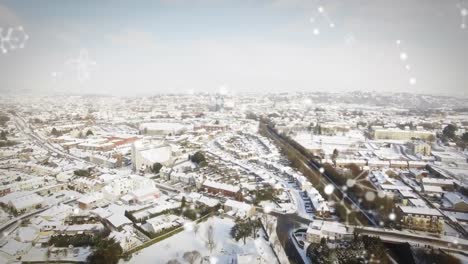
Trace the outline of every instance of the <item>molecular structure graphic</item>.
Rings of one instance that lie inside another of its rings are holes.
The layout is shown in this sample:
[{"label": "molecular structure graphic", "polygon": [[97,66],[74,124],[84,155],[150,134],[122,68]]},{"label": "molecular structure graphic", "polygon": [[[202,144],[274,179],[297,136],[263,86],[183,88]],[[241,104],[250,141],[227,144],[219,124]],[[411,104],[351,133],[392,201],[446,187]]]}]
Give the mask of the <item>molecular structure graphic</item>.
[{"label": "molecular structure graphic", "polygon": [[[371,188],[364,184],[367,180],[368,171],[363,170],[359,174],[354,177],[347,179],[346,183],[342,186],[336,186],[332,184],[326,185],[324,189],[325,194],[328,195],[329,200],[327,201],[332,205],[337,202],[332,201],[331,197],[336,189],[339,188],[339,190],[343,195],[338,203],[344,208],[345,212],[345,223],[349,225],[350,215],[356,213],[363,210],[358,208],[364,200],[360,197],[356,202],[356,204],[352,203],[350,207],[345,206],[346,202],[345,199],[349,198],[348,193],[353,187],[358,187],[362,190],[365,190],[364,198],[366,201],[371,203],[376,201],[379,198],[393,198],[393,195],[394,194],[382,191],[377,191]],[[386,218],[388,220],[392,222],[396,220],[396,215],[392,210]],[[321,168],[318,170],[322,173],[325,173],[325,168]],[[377,225],[384,226],[384,222],[380,221]],[[382,205],[380,209],[383,209]]]},{"label": "molecular structure graphic", "polygon": [[11,27],[7,28],[1,28],[0,26],[0,49],[3,54],[8,53],[8,51],[11,51],[16,49],[20,49],[24,48],[26,43],[29,38],[29,37],[25,32],[22,26],[20,26],[15,28]]},{"label": "molecular structure graphic", "polygon": [[[323,6],[318,6],[317,8],[318,16],[325,20],[328,25],[329,28],[334,28],[335,26],[334,22],[332,20],[328,14]],[[310,22],[315,25],[313,32],[314,35],[319,35],[321,32],[320,27],[321,26],[316,24],[322,24],[317,21],[316,16],[315,18],[314,16],[310,18]]]},{"label": "molecular structure graphic", "polygon": [[55,71],[51,73],[51,77],[53,82],[56,83],[62,76],[62,72],[57,72]]},{"label": "molecular structure graphic", "polygon": [[77,78],[79,82],[83,82],[89,80],[90,76],[90,72],[92,67],[96,66],[96,62],[90,59],[88,53],[87,49],[82,49],[78,58],[68,61],[67,64],[70,65],[74,66],[77,73]]},{"label": "molecular structure graphic", "polygon": [[345,44],[349,46],[352,46],[356,44],[357,42],[357,40],[353,33],[347,33],[349,34],[345,35],[344,40]]},{"label": "molecular structure graphic", "polygon": [[468,15],[468,8],[463,6],[464,5],[458,4],[457,7],[459,10],[461,18],[461,23],[460,25],[461,29],[466,29],[467,26],[466,23],[467,22],[466,19]]},{"label": "molecular structure graphic", "polygon": [[[410,72],[412,68],[411,67],[408,63],[408,54],[403,50],[402,45],[402,41],[400,40],[396,40],[396,44],[397,48],[398,48],[400,61],[404,64],[404,68],[405,68],[407,72]],[[417,81],[415,77],[410,74],[409,80],[409,84],[412,85],[416,85]]]}]

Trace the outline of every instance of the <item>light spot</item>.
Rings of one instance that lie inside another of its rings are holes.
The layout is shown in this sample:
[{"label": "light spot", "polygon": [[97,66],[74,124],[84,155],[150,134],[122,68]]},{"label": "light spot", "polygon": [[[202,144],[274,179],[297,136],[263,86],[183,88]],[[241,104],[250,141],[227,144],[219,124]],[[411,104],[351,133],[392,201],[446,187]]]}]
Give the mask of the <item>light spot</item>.
[{"label": "light spot", "polygon": [[466,16],[468,16],[468,10],[466,8],[462,8],[464,9],[461,9],[460,14],[461,12],[461,15],[465,17]]},{"label": "light spot", "polygon": [[332,194],[334,190],[334,186],[330,184],[326,185],[328,186],[325,186],[324,190],[325,194],[330,195]]},{"label": "light spot", "polygon": [[348,179],[346,183],[347,187],[353,187],[355,185],[356,181],[353,179]]},{"label": "light spot", "polygon": [[369,192],[366,192],[365,197],[366,200],[372,202],[370,201],[374,201],[376,197],[375,193],[371,191],[367,191]]},{"label": "light spot", "polygon": [[390,213],[389,216],[389,220],[394,221],[396,218],[396,214],[394,213]]},{"label": "light spot", "polygon": [[377,195],[378,195],[379,198],[384,198],[386,195],[387,194],[383,191],[379,191]]},{"label": "light spot", "polygon": [[408,59],[408,55],[404,52],[400,53],[400,58],[402,61],[406,61]]}]

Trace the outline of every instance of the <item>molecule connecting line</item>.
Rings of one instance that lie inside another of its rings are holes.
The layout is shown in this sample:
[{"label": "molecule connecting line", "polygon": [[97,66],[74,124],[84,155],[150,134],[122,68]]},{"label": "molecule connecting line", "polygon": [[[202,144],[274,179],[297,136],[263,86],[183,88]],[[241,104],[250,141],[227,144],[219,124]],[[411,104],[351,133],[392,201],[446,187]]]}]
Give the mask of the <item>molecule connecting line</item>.
[{"label": "molecule connecting line", "polygon": [[[407,71],[410,72],[411,70],[411,66],[407,63],[408,61],[408,57],[407,53],[403,51],[402,45],[402,41],[397,39],[396,44],[399,50],[399,57],[402,62],[406,66],[404,66]],[[417,81],[416,78],[410,75],[409,82],[410,85],[415,85]]]},{"label": "molecule connecting line", "polygon": [[26,43],[29,38],[29,37],[24,31],[23,27],[21,26],[15,28],[11,27],[7,28],[1,28],[0,26],[0,49],[3,54],[8,53],[8,51],[11,51],[16,49],[20,49],[24,48]]},{"label": "molecule connecting line", "polygon": [[349,46],[352,46],[357,43],[357,40],[353,33],[348,33],[344,38],[345,44]]},{"label": "molecule connecting line", "polygon": [[[334,28],[335,26],[334,22],[332,20],[328,14],[323,6],[318,6],[317,8],[318,16],[322,17],[327,23],[329,28]],[[318,35],[321,33],[320,28],[319,26],[316,26],[313,30],[314,35]],[[319,24],[315,17],[311,17],[310,20],[311,23],[315,25],[318,24]]]},{"label": "molecule connecting line", "polygon": [[467,22],[466,19],[468,15],[468,10],[467,8],[460,5],[457,5],[457,7],[459,10],[461,18],[461,22],[460,26],[462,29],[466,29],[467,26],[466,23]]},{"label": "molecule connecting line", "polygon": [[67,64],[75,67],[77,74],[77,78],[79,82],[83,82],[89,80],[90,76],[90,72],[92,67],[96,66],[96,62],[91,60],[89,57],[88,52],[86,49],[82,49],[78,58],[68,61]]}]

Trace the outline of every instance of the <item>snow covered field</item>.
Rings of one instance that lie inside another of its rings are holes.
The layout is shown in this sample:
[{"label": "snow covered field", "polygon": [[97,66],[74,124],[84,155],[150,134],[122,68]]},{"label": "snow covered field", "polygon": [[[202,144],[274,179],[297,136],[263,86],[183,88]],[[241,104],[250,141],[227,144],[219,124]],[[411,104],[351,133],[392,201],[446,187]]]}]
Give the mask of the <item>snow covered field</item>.
[{"label": "snow covered field", "polygon": [[[192,226],[188,226],[184,231],[140,251],[134,254],[129,262],[121,261],[121,263],[166,263],[170,260],[176,259],[182,263],[186,263],[182,257],[185,252],[196,250],[200,253],[202,257],[207,257],[211,263],[231,263],[231,260],[236,260],[238,255],[247,255],[253,260],[249,263],[278,263],[272,250],[264,238],[264,233],[261,229],[258,233],[259,237],[254,240],[251,236],[246,242],[245,246],[241,240],[238,242],[231,238],[230,233],[231,228],[234,224],[233,220],[229,218],[212,217],[206,221],[199,224],[199,229],[197,230]],[[214,232],[214,240],[216,245],[211,254],[206,244],[207,240],[207,229],[212,225]],[[262,260],[257,258],[261,256]]]}]

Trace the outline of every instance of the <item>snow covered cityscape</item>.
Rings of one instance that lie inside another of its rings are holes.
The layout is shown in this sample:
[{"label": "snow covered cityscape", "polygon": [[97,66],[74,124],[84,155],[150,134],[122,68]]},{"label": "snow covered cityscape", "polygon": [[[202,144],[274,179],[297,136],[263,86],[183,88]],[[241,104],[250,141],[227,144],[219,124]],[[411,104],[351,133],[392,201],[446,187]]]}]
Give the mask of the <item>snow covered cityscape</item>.
[{"label": "snow covered cityscape", "polygon": [[468,264],[468,27],[468,0],[132,0],[99,0],[62,1],[0,0],[0,264],[401,264]]},{"label": "snow covered cityscape", "polygon": [[[80,263],[88,261],[99,263],[166,263],[288,263],[290,259],[296,263],[316,263],[315,259],[340,258],[358,262],[404,263],[411,253],[417,258],[440,258],[443,263],[466,262],[468,219],[467,176],[468,110],[463,99],[403,94],[373,95],[369,93],[270,94],[263,97],[244,95],[217,94],[170,95],[135,98],[123,98],[100,96],[80,96],[1,99],[2,148],[0,154],[0,171],[2,178],[0,189],[0,220],[2,233],[0,259],[2,263]],[[414,106],[431,104],[431,108],[406,109],[397,103],[411,100]]]}]

